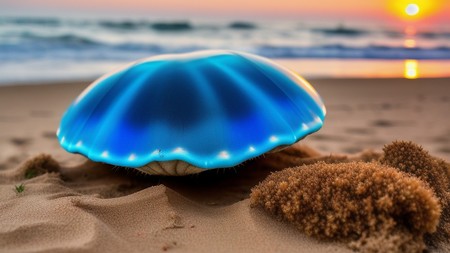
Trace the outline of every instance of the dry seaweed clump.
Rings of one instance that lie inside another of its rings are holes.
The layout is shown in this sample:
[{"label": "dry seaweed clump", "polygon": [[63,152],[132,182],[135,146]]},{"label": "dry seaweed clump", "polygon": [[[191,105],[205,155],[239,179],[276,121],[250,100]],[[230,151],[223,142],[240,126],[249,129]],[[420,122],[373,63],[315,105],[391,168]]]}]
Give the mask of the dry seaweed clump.
[{"label": "dry seaweed clump", "polygon": [[45,154],[40,154],[28,160],[22,165],[18,168],[21,172],[21,173],[25,179],[30,179],[37,176],[44,174],[48,172],[58,172],[60,167],[57,161],[54,160],[51,155]]},{"label": "dry seaweed clump", "polygon": [[442,207],[442,217],[437,232],[428,238],[432,245],[442,242],[449,242],[450,234],[450,189],[449,166],[445,161],[433,157],[421,147],[413,142],[401,141],[396,141],[391,144],[384,147],[384,155],[379,162],[398,169],[420,179],[427,183],[437,196]]},{"label": "dry seaweed clump", "polygon": [[441,199],[442,205],[449,205],[448,201],[450,200],[450,182],[447,173],[445,163],[432,157],[428,152],[418,145],[412,142],[400,141],[396,141],[391,144],[384,147],[384,155],[380,161],[382,163],[400,170],[418,178],[428,183],[435,193],[437,197]]},{"label": "dry seaweed clump", "polygon": [[423,237],[425,233],[431,233],[435,231],[439,220],[441,210],[438,201],[431,190],[421,181],[389,167],[374,162],[370,163],[356,162],[333,164],[320,163],[287,169],[272,174],[252,189],[251,198],[251,206],[261,206],[269,212],[292,223],[307,234],[319,238],[349,241],[353,247],[365,252],[421,252],[425,247]]}]

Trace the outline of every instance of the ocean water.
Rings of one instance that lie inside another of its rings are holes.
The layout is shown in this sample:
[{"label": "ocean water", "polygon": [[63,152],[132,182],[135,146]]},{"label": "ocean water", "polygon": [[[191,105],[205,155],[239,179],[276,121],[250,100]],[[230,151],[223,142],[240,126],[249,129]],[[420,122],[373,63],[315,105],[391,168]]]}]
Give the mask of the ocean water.
[{"label": "ocean water", "polygon": [[[445,61],[450,60],[450,26],[429,27],[424,30],[409,26],[388,26],[384,24],[370,23],[309,22],[292,20],[284,21],[253,21],[201,19],[161,19],[139,18],[132,19],[116,18],[83,18],[0,16],[0,84],[50,81],[91,79],[126,63],[141,58],[164,53],[178,53],[206,49],[224,49],[241,50],[275,59],[324,60],[332,59],[352,60],[382,61],[425,60]],[[324,76],[333,75],[324,69],[316,75]]]}]

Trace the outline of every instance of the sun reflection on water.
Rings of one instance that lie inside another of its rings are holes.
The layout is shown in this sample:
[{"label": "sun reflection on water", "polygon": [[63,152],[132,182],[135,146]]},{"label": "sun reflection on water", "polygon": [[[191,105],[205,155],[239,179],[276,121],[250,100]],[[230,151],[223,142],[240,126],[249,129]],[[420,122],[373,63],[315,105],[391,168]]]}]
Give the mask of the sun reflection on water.
[{"label": "sun reflection on water", "polygon": [[419,64],[417,60],[416,60],[409,59],[404,61],[404,77],[407,79],[415,79],[419,78]]},{"label": "sun reflection on water", "polygon": [[[404,60],[404,75],[403,73],[404,78],[409,79],[416,79],[420,77],[419,74],[419,64],[418,60],[414,59],[408,59]],[[404,33],[405,31],[405,37],[403,42],[403,46],[408,49],[413,49],[417,47],[417,42],[415,37],[417,33],[416,27],[410,25],[405,28]]]}]

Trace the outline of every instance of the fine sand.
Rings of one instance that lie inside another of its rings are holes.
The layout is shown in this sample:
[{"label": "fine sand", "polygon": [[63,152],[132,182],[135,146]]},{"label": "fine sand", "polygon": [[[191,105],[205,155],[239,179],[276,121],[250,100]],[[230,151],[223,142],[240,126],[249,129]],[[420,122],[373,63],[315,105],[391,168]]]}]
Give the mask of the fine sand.
[{"label": "fine sand", "polygon": [[[327,107],[327,118],[323,129],[287,150],[255,159],[235,168],[224,170],[218,170],[181,178],[146,176],[134,171],[91,162],[79,155],[69,154],[59,147],[55,134],[62,113],[76,96],[87,86],[89,82],[43,85],[0,87],[0,252],[274,252],[351,252],[345,244],[319,241],[308,237],[289,224],[277,220],[259,208],[250,208],[249,196],[251,188],[272,172],[285,168],[328,158],[358,160],[380,151],[384,145],[396,140],[411,140],[421,145],[433,155],[449,161],[450,155],[450,79],[425,79],[415,80],[393,79],[321,79],[310,81],[323,98]],[[15,186],[24,185],[23,192],[17,193]],[[50,156],[38,156],[43,153]]]}]

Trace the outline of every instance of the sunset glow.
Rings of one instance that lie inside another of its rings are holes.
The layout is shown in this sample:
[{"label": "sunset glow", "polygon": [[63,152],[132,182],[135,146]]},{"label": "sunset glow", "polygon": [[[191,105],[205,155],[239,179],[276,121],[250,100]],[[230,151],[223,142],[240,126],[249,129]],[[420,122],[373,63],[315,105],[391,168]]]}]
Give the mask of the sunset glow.
[{"label": "sunset glow", "polygon": [[131,13],[141,13],[149,15],[159,14],[164,16],[171,15],[188,17],[193,16],[211,15],[218,16],[243,16],[248,18],[276,16],[305,19],[326,17],[344,20],[349,19],[366,19],[371,18],[385,20],[420,20],[427,17],[437,17],[441,20],[450,20],[450,2],[446,0],[370,0],[366,1],[354,0],[341,0],[338,5],[334,0],[311,1],[303,0],[296,1],[286,0],[273,1],[265,0],[250,0],[246,1],[234,0],[217,0],[207,1],[195,0],[191,1],[179,0],[156,0],[148,1],[138,0],[118,1],[98,0],[94,1],[86,0],[35,0],[31,1],[23,0],[2,0],[0,4],[0,11],[10,9],[9,13],[17,9],[39,11],[52,10],[76,12],[110,12],[119,11],[124,14]]},{"label": "sunset glow", "polygon": [[319,1],[299,0],[246,0],[191,0],[133,0],[121,1],[99,0],[0,0],[0,85],[16,82],[36,82],[42,80],[65,80],[69,77],[78,80],[87,80],[139,59],[163,54],[186,53],[198,50],[221,49],[248,52],[276,60],[289,58],[295,65],[299,60],[303,64],[292,68],[308,78],[343,77],[407,78],[450,77],[450,0],[323,0]]}]

